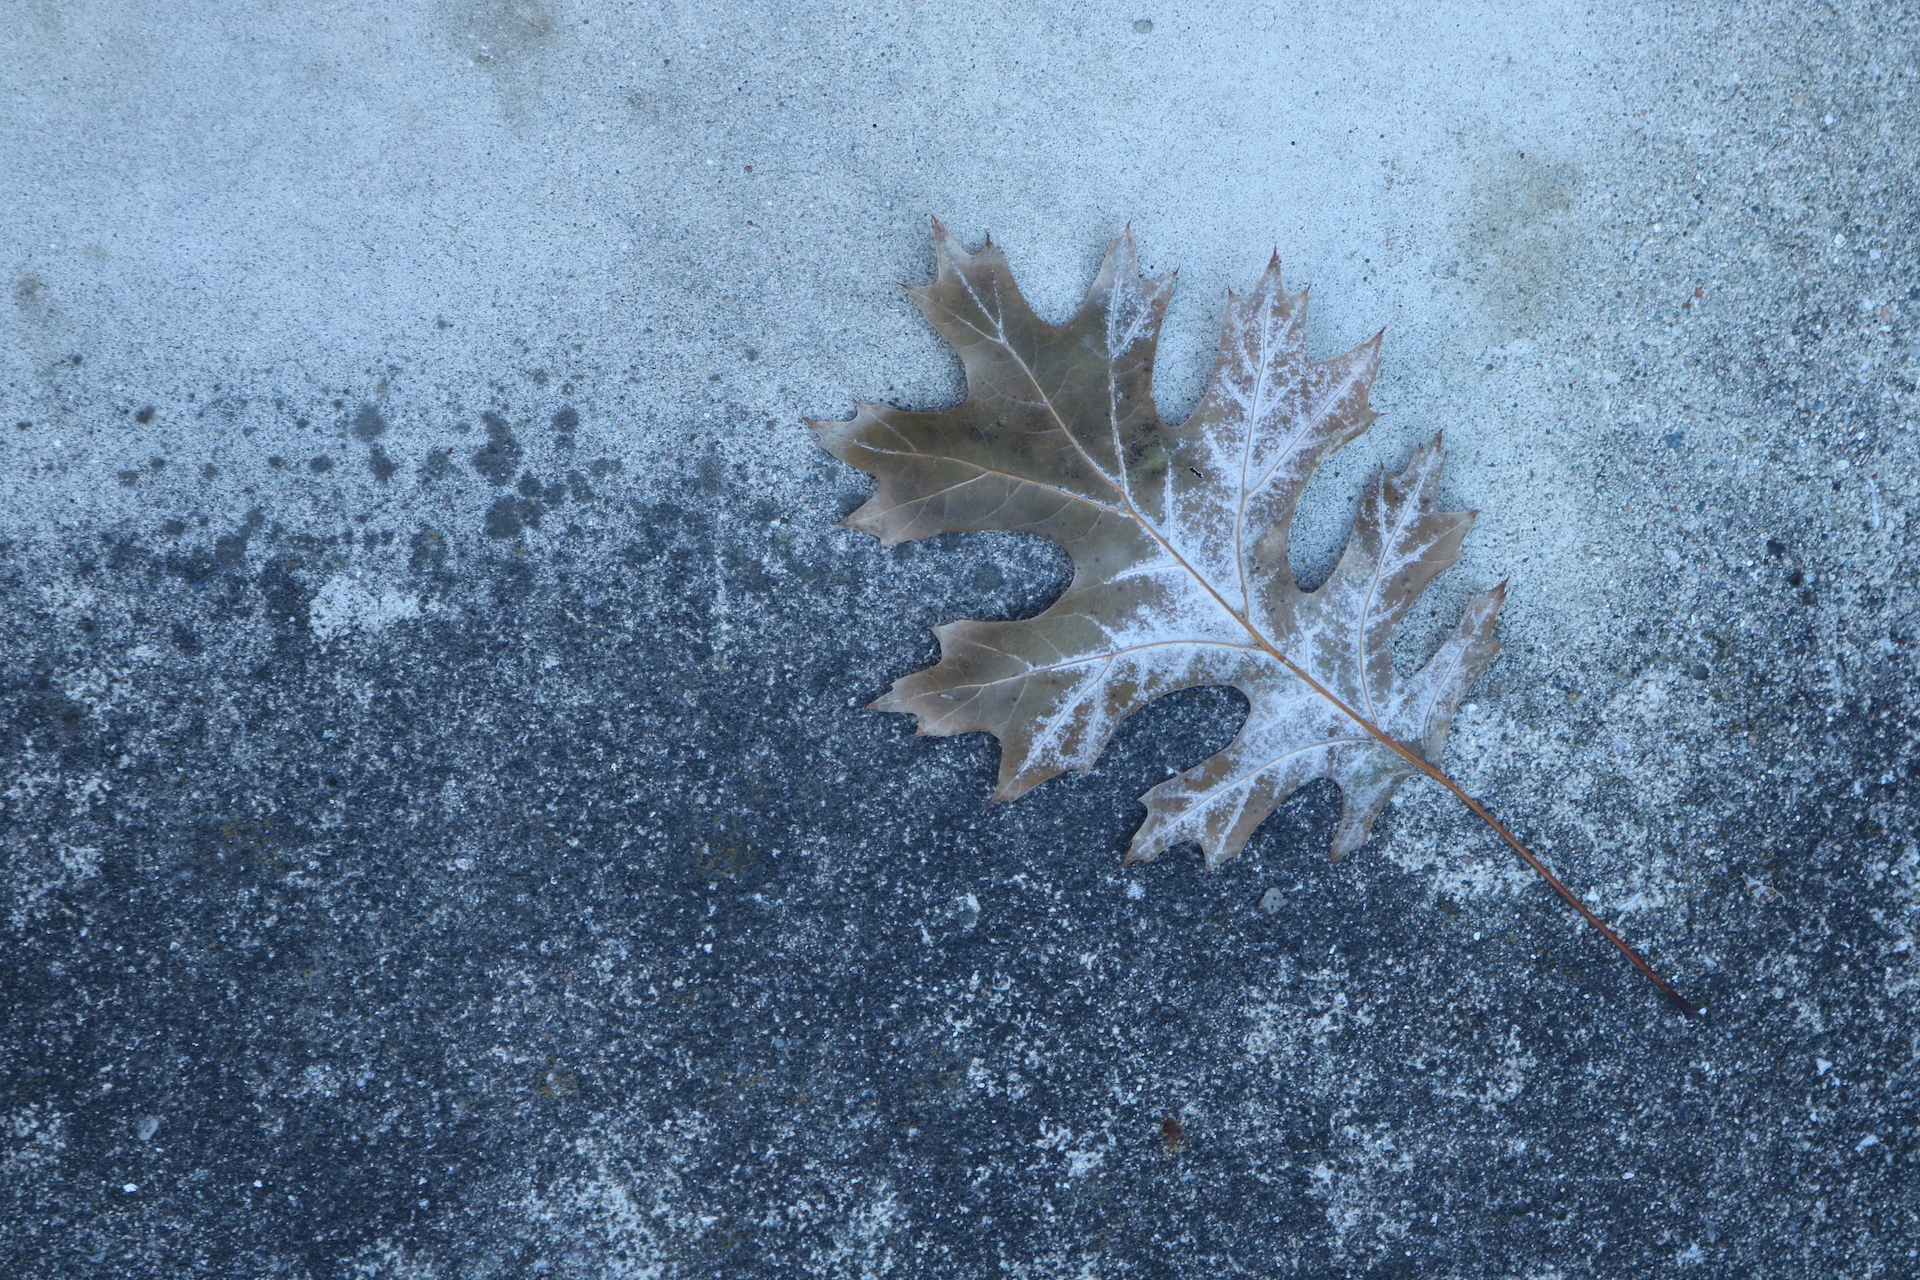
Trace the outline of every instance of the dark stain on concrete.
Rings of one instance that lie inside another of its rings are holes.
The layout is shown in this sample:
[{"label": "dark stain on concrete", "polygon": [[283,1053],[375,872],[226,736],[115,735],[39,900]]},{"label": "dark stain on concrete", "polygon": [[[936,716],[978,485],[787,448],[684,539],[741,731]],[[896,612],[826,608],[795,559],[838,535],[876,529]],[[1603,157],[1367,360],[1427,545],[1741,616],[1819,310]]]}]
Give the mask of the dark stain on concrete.
[{"label": "dark stain on concrete", "polygon": [[524,524],[521,513],[522,501],[511,497],[502,497],[493,501],[485,515],[484,530],[487,536],[493,538],[509,538],[518,536],[523,530]]},{"label": "dark stain on concrete", "polygon": [[[47,868],[6,948],[5,1105],[29,1127],[58,1116],[59,1152],[9,1181],[12,1220],[66,1225],[5,1246],[41,1274],[85,1274],[87,1257],[144,1222],[171,1224],[145,1247],[174,1275],[216,1267],[335,1276],[389,1244],[456,1275],[473,1258],[529,1275],[536,1260],[645,1248],[696,1275],[714,1240],[689,1229],[611,1236],[596,1199],[636,1180],[681,1213],[736,1225],[726,1275],[788,1276],[792,1257],[831,1247],[832,1220],[767,1218],[764,1207],[823,1194],[822,1167],[884,1182],[925,1274],[972,1274],[983,1222],[1019,1257],[1078,1250],[1195,1273],[1167,1241],[1253,1239],[1321,1274],[1347,1272],[1314,1173],[1354,1127],[1422,1147],[1442,1142],[1477,1173],[1472,1200],[1383,1162],[1367,1186],[1409,1226],[1375,1272],[1462,1256],[1582,1255],[1596,1222],[1635,1222],[1609,1256],[1634,1270],[1666,1266],[1668,1239],[1734,1199],[1804,1220],[1804,1177],[1843,1178],[1858,1203],[1898,1203],[1901,1169],[1874,1157],[1836,1165],[1870,1131],[1891,1146],[1902,1114],[1876,1090],[1826,1085],[1901,1072],[1906,1042],[1848,970],[1875,963],[1884,932],[1851,889],[1898,841],[1875,817],[1906,790],[1911,725],[1868,696],[1828,716],[1808,675],[1756,653],[1776,733],[1838,735],[1793,806],[1757,812],[1712,778],[1678,799],[1694,841],[1767,851],[1761,876],[1792,905],[1760,910],[1736,876],[1705,874],[1686,905],[1689,934],[1714,938],[1721,967],[1691,990],[1715,1009],[1707,1029],[1681,1023],[1547,895],[1441,904],[1426,881],[1376,856],[1324,864],[1336,799],[1317,787],[1271,819],[1244,859],[1209,877],[1179,854],[1123,878],[1115,873],[1144,786],[1227,739],[1244,707],[1219,689],[1166,698],[1126,724],[1098,772],[985,811],[995,752],[983,739],[917,739],[908,721],[855,707],[931,656],[928,620],[1029,613],[1064,584],[1060,558],[1023,538],[953,538],[886,551],[818,521],[796,537],[755,518],[762,498],[704,464],[627,505],[571,562],[421,528],[405,538],[408,568],[433,580],[443,608],[332,649],[309,634],[314,592],[387,539],[277,535],[259,510],[214,540],[196,593],[136,538],[90,573],[101,629],[76,640],[30,618],[7,645],[59,660],[0,663],[11,775],[62,780],[8,802],[0,828],[17,864]],[[165,641],[110,711],[90,710],[72,673],[155,635]],[[1784,956],[1822,1013],[1816,1025],[1759,996]],[[529,473],[528,489],[493,499],[517,539],[548,484]],[[1798,1147],[1809,1090],[1840,1150]],[[1434,802],[1398,801],[1386,823],[1450,821]],[[98,850],[95,874],[63,870],[58,847]],[[1347,1078],[1336,1094],[1301,1082],[1317,1070]],[[84,799],[72,783],[99,773],[113,786]],[[1486,1099],[1512,1069],[1525,1087]]]},{"label": "dark stain on concrete", "polygon": [[387,424],[377,406],[370,402],[360,404],[354,415],[351,426],[352,434],[360,440],[370,442],[386,432]]},{"label": "dark stain on concrete", "polygon": [[496,410],[482,413],[482,422],[488,434],[488,441],[470,457],[470,466],[491,484],[496,486],[505,485],[519,469],[524,450],[510,431],[506,418]]}]

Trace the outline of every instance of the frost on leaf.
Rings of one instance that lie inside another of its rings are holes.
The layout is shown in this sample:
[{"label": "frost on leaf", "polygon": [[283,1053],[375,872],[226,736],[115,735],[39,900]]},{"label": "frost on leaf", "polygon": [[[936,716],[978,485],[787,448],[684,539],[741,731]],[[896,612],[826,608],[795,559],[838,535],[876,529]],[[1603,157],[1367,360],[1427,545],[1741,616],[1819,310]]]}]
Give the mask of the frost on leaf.
[{"label": "frost on leaf", "polygon": [[830,453],[878,479],[877,493],[845,522],[890,544],[954,531],[1009,530],[1045,535],[1070,555],[1075,571],[1067,591],[1038,617],[1008,622],[957,621],[938,628],[941,662],[898,681],[874,708],[914,713],[923,734],[993,733],[1003,745],[996,799],[1012,799],[1065,769],[1090,769],[1122,719],[1154,698],[1193,685],[1231,685],[1246,695],[1251,711],[1226,749],[1144,794],[1148,814],[1129,850],[1135,860],[1192,840],[1213,866],[1236,855],[1265,816],[1306,782],[1327,777],[1344,796],[1332,856],[1358,848],[1399,784],[1417,769],[1382,737],[1429,762],[1437,760],[1456,706],[1500,648],[1492,634],[1504,587],[1474,597],[1455,631],[1415,675],[1396,676],[1392,650],[1398,622],[1426,584],[1456,561],[1474,513],[1439,510],[1440,440],[1419,447],[1403,472],[1370,480],[1344,553],[1327,581],[1309,593],[1296,585],[1286,550],[1296,503],[1317,466],[1372,423],[1367,394],[1378,367],[1379,337],[1327,362],[1310,361],[1305,341],[1306,295],[1285,293],[1276,257],[1250,296],[1229,298],[1216,367],[1204,399],[1183,424],[1162,423],[1151,394],[1154,350],[1172,279],[1140,279],[1130,234],[1114,242],[1076,316],[1057,327],[1033,315],[997,247],[969,255],[936,223],[939,279],[911,295],[964,361],[969,395],[956,409],[925,413],[864,404],[850,421],[812,423]]}]

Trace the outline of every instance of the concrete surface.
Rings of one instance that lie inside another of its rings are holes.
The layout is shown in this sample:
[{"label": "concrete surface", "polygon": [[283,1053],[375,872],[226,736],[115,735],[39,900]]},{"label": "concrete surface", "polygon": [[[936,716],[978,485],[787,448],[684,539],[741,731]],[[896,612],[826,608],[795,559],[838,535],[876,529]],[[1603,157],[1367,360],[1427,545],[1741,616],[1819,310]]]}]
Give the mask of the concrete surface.
[{"label": "concrete surface", "polygon": [[[650,5],[541,0],[312,7],[30,1],[0,23],[5,422],[0,423],[0,822],[8,892],[0,964],[0,1273],[41,1277],[1904,1276],[1916,1262],[1914,881],[1916,524],[1916,15],[1905,6],[1460,4]],[[1295,553],[1310,574],[1331,564],[1363,475],[1444,427],[1453,504],[1482,510],[1466,562],[1432,591],[1410,658],[1473,590],[1510,576],[1505,651],[1454,730],[1446,762],[1709,1011],[1688,1025],[1441,793],[1410,786],[1357,857],[1328,868],[1329,795],[1296,799],[1218,874],[1188,856],[1118,871],[1143,788],[1222,742],[1240,711],[1227,694],[1183,694],[1137,717],[1099,769],[987,812],[992,743],[926,739],[857,706],[932,657],[931,623],[1038,609],[1062,583],[1050,549],[991,535],[882,550],[833,524],[866,489],[797,425],[865,398],[936,406],[958,394],[958,366],[893,286],[929,277],[928,213],[1005,245],[1043,312],[1069,310],[1110,235],[1131,218],[1149,266],[1182,268],[1159,377],[1170,418],[1198,396],[1225,287],[1249,285],[1272,246],[1315,292],[1315,347],[1331,354],[1387,325],[1380,423],[1316,482]]]}]

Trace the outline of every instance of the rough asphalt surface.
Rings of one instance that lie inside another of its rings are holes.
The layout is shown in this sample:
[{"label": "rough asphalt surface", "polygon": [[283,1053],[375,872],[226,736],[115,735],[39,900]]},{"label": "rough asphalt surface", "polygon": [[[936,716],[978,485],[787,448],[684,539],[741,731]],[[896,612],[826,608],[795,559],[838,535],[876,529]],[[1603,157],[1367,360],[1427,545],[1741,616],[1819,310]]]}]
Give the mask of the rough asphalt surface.
[{"label": "rough asphalt surface", "polygon": [[[39,2],[0,30],[4,424],[0,422],[0,849],[0,1274],[41,1277],[1253,1277],[1904,1276],[1920,1273],[1915,925],[1920,500],[1919,31],[1901,6],[1324,6],[650,7],[535,0],[295,9]],[[1459,719],[1444,762],[1702,1005],[1688,1024],[1437,788],[1407,787],[1358,856],[1327,866],[1332,794],[1300,796],[1214,875],[1187,850],[1120,871],[1140,791],[1224,741],[1241,705],[1217,690],[1178,695],[1134,718],[1097,770],[987,810],[996,749],[857,708],[934,655],[930,624],[1037,611],[1065,582],[1056,552],[1008,535],[894,548],[834,527],[869,484],[813,449],[800,418],[847,415],[855,398],[951,404],[959,369],[892,284],[929,278],[928,212],[1005,244],[1042,312],[1067,313],[1110,235],[1131,217],[1150,267],[1183,267],[1158,381],[1169,419],[1198,396],[1225,287],[1249,287],[1272,245],[1315,291],[1315,350],[1328,356],[1388,326],[1378,425],[1317,480],[1294,549],[1308,579],[1328,569],[1364,475],[1445,429],[1449,504],[1481,510],[1467,560],[1431,591],[1402,648],[1416,661],[1471,591],[1510,578],[1505,650]]]}]

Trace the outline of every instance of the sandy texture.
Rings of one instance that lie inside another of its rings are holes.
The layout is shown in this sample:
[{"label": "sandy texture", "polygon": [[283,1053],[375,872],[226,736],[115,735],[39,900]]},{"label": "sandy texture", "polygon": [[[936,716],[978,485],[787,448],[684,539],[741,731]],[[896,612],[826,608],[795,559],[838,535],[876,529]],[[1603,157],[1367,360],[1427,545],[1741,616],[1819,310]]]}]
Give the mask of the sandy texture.
[{"label": "sandy texture", "polygon": [[[40,1277],[1480,1276],[1912,1274],[1916,1221],[1915,690],[1920,33],[1899,6],[994,5],[942,9],[471,2],[376,7],[32,2],[1,23],[0,840],[7,875],[0,994],[0,1271]],[[1120,872],[1139,793],[1227,740],[1243,706],[1226,692],[1180,693],[1133,718],[1099,767],[988,811],[996,749],[856,709],[932,657],[931,623],[1030,614],[1065,585],[1057,553],[1007,534],[894,547],[836,527],[868,483],[815,449],[800,418],[955,402],[959,367],[894,285],[930,278],[929,212],[972,245],[991,229],[1041,312],[1060,319],[1129,219],[1148,269],[1181,268],[1155,385],[1170,420],[1192,408],[1211,361],[1224,289],[1250,287],[1273,247],[1314,297],[1310,339],[1323,357],[1387,328],[1375,426],[1309,488],[1294,555],[1307,582],[1331,568],[1365,476],[1446,431],[1445,506],[1481,511],[1463,562],[1428,591],[1400,649],[1418,662],[1473,592],[1510,579],[1501,656],[1461,709],[1444,761],[1709,1012],[1689,1025],[1436,787],[1408,786],[1354,857],[1328,868],[1332,794],[1297,797],[1211,875],[1189,848]]]}]

